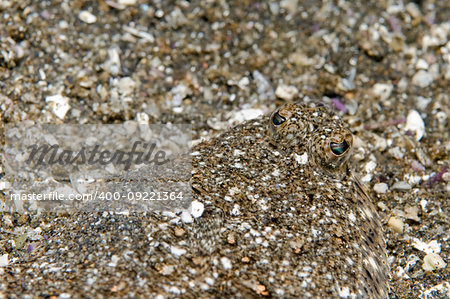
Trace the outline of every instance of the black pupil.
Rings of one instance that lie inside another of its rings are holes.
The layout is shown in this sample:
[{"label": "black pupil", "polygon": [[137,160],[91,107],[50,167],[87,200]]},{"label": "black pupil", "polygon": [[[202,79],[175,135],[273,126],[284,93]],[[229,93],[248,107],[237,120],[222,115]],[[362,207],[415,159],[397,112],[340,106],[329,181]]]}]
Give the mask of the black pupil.
[{"label": "black pupil", "polygon": [[286,119],[277,112],[276,112],[273,117],[273,124],[278,126],[279,125],[280,125],[286,121]]},{"label": "black pupil", "polygon": [[339,143],[331,142],[330,145],[331,151],[336,155],[341,155],[345,153],[349,147],[349,145],[345,140],[341,143]]}]

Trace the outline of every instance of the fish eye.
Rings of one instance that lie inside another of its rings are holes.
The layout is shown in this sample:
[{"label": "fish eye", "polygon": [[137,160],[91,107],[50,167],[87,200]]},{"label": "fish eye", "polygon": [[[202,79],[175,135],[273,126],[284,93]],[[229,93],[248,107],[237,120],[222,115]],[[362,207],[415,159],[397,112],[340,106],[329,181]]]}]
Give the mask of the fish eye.
[{"label": "fish eye", "polygon": [[272,122],[275,126],[279,126],[280,125],[286,121],[286,118],[282,116],[278,113],[278,111],[274,113],[272,118]]},{"label": "fish eye", "polygon": [[349,143],[344,139],[343,142],[339,143],[333,142],[330,143],[330,148],[333,154],[337,155],[335,156],[340,156],[347,152],[350,147]]}]

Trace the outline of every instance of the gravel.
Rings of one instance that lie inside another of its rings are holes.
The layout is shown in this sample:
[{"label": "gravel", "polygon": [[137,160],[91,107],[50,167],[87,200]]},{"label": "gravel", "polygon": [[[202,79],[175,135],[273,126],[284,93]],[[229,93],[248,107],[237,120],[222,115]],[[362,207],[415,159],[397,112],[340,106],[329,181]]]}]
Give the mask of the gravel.
[{"label": "gravel", "polygon": [[[119,123],[130,120],[152,123],[188,123],[192,125],[193,138],[197,140],[215,136],[238,122],[272,110],[287,100],[318,99],[338,109],[360,142],[356,149],[354,162],[378,207],[385,230],[391,266],[391,298],[445,298],[449,296],[449,174],[450,54],[450,6],[448,1],[417,1],[408,3],[385,1],[274,1],[254,2],[232,1],[156,1],[151,4],[137,0],[87,2],[83,1],[2,1],[0,5],[0,105],[1,131],[8,124],[31,120],[37,123]],[[2,212],[0,228],[0,297],[42,297],[77,298],[82,294],[87,297],[142,297],[150,290],[145,281],[155,273],[166,273],[168,296],[182,296],[186,290],[170,286],[170,268],[160,266],[149,253],[155,244],[164,240],[165,226],[158,227],[160,240],[147,240],[147,227],[151,224],[145,214],[118,215],[30,213],[24,214]],[[0,186],[4,191],[10,182],[4,175],[6,165],[2,161]],[[264,285],[254,284],[254,295],[268,295]],[[438,244],[439,250],[430,251],[412,244]],[[201,215],[203,207],[198,206],[184,220]],[[225,268],[233,266],[229,260],[218,261]],[[394,214],[394,231],[386,227]],[[204,285],[205,290],[215,281],[212,276]],[[182,259],[184,254],[175,248],[171,249]],[[417,209],[417,215],[411,216],[411,206]],[[2,200],[7,201],[7,194],[2,192]],[[282,296],[282,290],[273,296]]]}]

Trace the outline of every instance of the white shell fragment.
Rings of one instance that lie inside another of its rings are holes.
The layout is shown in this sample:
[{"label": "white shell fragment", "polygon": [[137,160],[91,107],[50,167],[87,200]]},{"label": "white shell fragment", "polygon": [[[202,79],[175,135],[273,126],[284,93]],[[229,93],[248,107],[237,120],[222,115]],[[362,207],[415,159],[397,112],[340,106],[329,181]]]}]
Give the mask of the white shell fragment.
[{"label": "white shell fragment", "polygon": [[185,254],[186,254],[187,251],[185,249],[174,246],[170,246],[172,247],[170,249],[172,254],[176,256],[181,256]]},{"label": "white shell fragment", "polygon": [[191,214],[194,218],[198,218],[199,217],[203,214],[204,210],[204,204],[196,200],[191,203]]},{"label": "white shell fragment", "polygon": [[407,12],[415,19],[416,19],[422,16],[420,9],[416,3],[412,2],[409,2],[405,7]]},{"label": "white shell fragment", "polygon": [[81,11],[78,16],[80,20],[88,24],[92,24],[96,22],[97,21],[97,17],[91,13],[87,11]]},{"label": "white shell fragment", "polygon": [[441,249],[441,244],[439,243],[435,240],[433,240],[428,243],[426,243],[417,238],[413,238],[412,242],[412,246],[418,250],[424,252],[428,254],[433,253],[440,253]]},{"label": "white shell fragment", "polygon": [[396,182],[392,187],[393,190],[403,191],[407,191],[411,189],[411,185],[404,181],[398,181],[400,182]]},{"label": "white shell fragment", "polygon": [[264,114],[264,112],[260,109],[248,108],[250,109],[244,109],[234,112],[230,112],[230,114],[227,114],[227,118],[229,115],[229,122],[233,124],[242,123],[242,122],[254,119]]},{"label": "white shell fragment", "polygon": [[429,72],[424,70],[420,70],[413,76],[412,80],[412,84],[421,88],[424,88],[429,86],[433,81],[433,75]]},{"label": "white shell fragment", "polygon": [[148,32],[136,29],[136,28],[129,26],[125,26],[124,24],[123,29],[124,31],[130,33],[130,34],[139,38],[145,41],[152,43],[155,41],[155,37],[151,34]]},{"label": "white shell fragment", "polygon": [[120,259],[117,255],[112,255],[111,260],[110,264],[109,262],[108,265],[110,267],[116,267]]},{"label": "white shell fragment", "polygon": [[6,190],[10,188],[11,188],[11,184],[7,181],[3,180],[0,180],[0,191]]},{"label": "white shell fragment", "polygon": [[118,0],[117,2],[122,5],[135,5],[137,2],[137,0]]},{"label": "white shell fragment", "polygon": [[419,297],[421,299],[431,299],[435,298],[436,293],[446,294],[449,295],[450,293],[450,282],[443,282],[443,283],[436,285],[428,289],[422,293]]},{"label": "white shell fragment", "polygon": [[450,182],[450,172],[445,172],[442,176],[443,181],[448,182]]},{"label": "white shell fragment", "polygon": [[428,47],[441,46],[446,44],[448,40],[448,36],[450,31],[450,24],[449,22],[445,22],[441,24],[435,24],[431,27],[430,34],[427,34],[423,36],[422,41],[422,46],[424,50],[422,51],[427,51]]},{"label": "white shell fragment", "polygon": [[123,77],[118,81],[117,85],[119,93],[123,95],[129,95],[133,93],[136,87],[136,83],[132,78],[128,77]]},{"label": "white shell fragment", "polygon": [[71,106],[69,105],[70,99],[67,97],[60,95],[52,95],[54,96],[50,96],[46,97],[46,103],[47,101],[52,109],[52,112],[59,118],[62,120],[64,119],[68,111],[70,110]]},{"label": "white shell fragment", "polygon": [[387,224],[393,231],[397,233],[401,233],[403,232],[404,224],[402,220],[398,217],[392,216],[394,217],[390,217]]},{"label": "white shell fragment", "polygon": [[0,256],[0,267],[4,267],[8,266],[9,262],[8,258],[8,254],[2,254],[4,255]]},{"label": "white shell fragment", "polygon": [[431,254],[427,254],[424,258],[424,263],[422,267],[425,271],[432,271],[438,269],[445,268],[447,264],[444,261],[438,254],[434,253],[429,253]]},{"label": "white shell fragment", "polygon": [[191,223],[193,222],[193,218],[189,212],[185,211],[183,211],[181,215],[181,219],[183,223]]},{"label": "white shell fragment", "polygon": [[375,96],[379,98],[381,102],[383,102],[387,100],[390,96],[392,92],[393,88],[393,84],[377,83],[372,87],[372,92]]},{"label": "white shell fragment", "polygon": [[415,132],[415,137],[417,141],[420,141],[423,136],[424,136],[425,130],[425,126],[424,122],[419,113],[415,110],[410,110],[407,117],[405,126],[404,131],[410,131]]},{"label": "white shell fragment", "polygon": [[372,172],[376,169],[377,165],[377,163],[373,161],[370,161],[366,163],[364,168],[367,173],[371,173]]},{"label": "white shell fragment", "polygon": [[105,3],[111,7],[119,10],[122,10],[126,8],[126,6],[120,3],[121,1],[106,0]]},{"label": "white shell fragment", "polygon": [[227,270],[233,269],[232,268],[232,264],[230,260],[226,257],[222,257],[220,260],[222,265],[226,271]]},{"label": "white shell fragment", "polygon": [[295,153],[295,155],[294,155],[297,162],[298,163],[302,165],[304,165],[308,163],[308,156],[307,152],[303,153],[305,154],[299,155]]},{"label": "white shell fragment", "polygon": [[279,98],[289,101],[293,100],[298,94],[299,93],[298,89],[294,86],[290,86],[282,84],[283,85],[280,85],[276,88],[275,95]]},{"label": "white shell fragment", "polygon": [[182,103],[183,99],[185,99],[190,92],[189,88],[185,85],[185,84],[181,83],[171,89],[170,92],[172,95],[172,106],[180,106]]},{"label": "white shell fragment", "polygon": [[115,46],[108,49],[108,59],[102,66],[103,69],[110,74],[116,77],[119,73],[121,68],[120,53],[119,54],[120,49]]},{"label": "white shell fragment", "polygon": [[248,77],[245,76],[239,80],[238,84],[239,88],[243,89],[247,88],[245,87],[248,86],[250,82],[248,78]]},{"label": "white shell fragment", "polygon": [[383,194],[387,192],[388,190],[388,185],[385,183],[378,183],[374,185],[373,190],[378,194]]}]

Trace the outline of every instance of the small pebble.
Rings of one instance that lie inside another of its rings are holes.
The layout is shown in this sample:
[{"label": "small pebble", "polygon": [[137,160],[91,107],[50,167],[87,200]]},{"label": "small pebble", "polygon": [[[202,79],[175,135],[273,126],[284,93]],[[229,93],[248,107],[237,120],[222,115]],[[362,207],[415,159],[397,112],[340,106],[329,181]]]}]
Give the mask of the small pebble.
[{"label": "small pebble", "polygon": [[377,165],[378,164],[374,161],[370,161],[365,164],[364,168],[367,173],[371,173],[372,172],[376,169]]},{"label": "small pebble", "polygon": [[176,268],[172,265],[165,265],[161,268],[160,273],[163,275],[169,275],[173,273],[175,269]]},{"label": "small pebble", "polygon": [[424,70],[420,70],[413,76],[412,80],[412,84],[421,88],[423,88],[427,87],[433,82],[433,78],[432,74]]},{"label": "small pebble", "polygon": [[378,194],[383,194],[387,192],[388,190],[388,185],[385,183],[378,183],[374,185],[373,190]]},{"label": "small pebble", "polygon": [[377,83],[372,87],[372,92],[375,96],[379,98],[381,102],[383,102],[387,100],[390,96],[392,92],[393,88],[393,84]]},{"label": "small pebble", "polygon": [[170,24],[173,29],[177,29],[184,25],[185,25],[188,23],[188,19],[185,17],[180,8],[176,7],[166,16],[166,20],[168,24]]},{"label": "small pebble", "polygon": [[442,174],[442,180],[446,182],[450,182],[450,172],[444,172],[446,173]]},{"label": "small pebble", "polygon": [[103,69],[113,76],[117,76],[119,73],[121,69],[120,53],[120,49],[116,46],[114,46],[107,50],[108,56],[108,60],[102,65]]},{"label": "small pebble", "polygon": [[421,220],[418,216],[418,211],[419,211],[417,206],[409,206],[405,208],[405,215],[404,217],[408,219],[413,220],[417,222],[420,222]]},{"label": "small pebble", "polygon": [[435,240],[429,241],[431,242],[426,243],[417,238],[413,238],[411,243],[414,248],[420,251],[424,252],[428,254],[435,253],[437,254],[441,252],[441,244],[439,243]]},{"label": "small pebble", "polygon": [[316,63],[315,59],[309,57],[304,53],[300,51],[301,52],[295,52],[291,54],[290,54],[289,58],[291,62],[298,66],[308,66],[313,65]]},{"label": "small pebble", "polygon": [[431,27],[431,29],[430,34],[423,35],[422,42],[423,51],[427,51],[428,47],[432,47],[444,45],[447,43],[450,30],[450,25],[449,27],[448,22],[444,22],[443,24],[436,24]]},{"label": "small pebble", "polygon": [[279,98],[289,101],[293,100],[298,94],[299,93],[298,89],[294,86],[282,85],[284,84],[280,85],[276,88],[275,95]]},{"label": "small pebble", "polygon": [[118,0],[118,3],[124,5],[135,5],[137,2],[137,0]]},{"label": "small pebble", "polygon": [[112,255],[111,260],[111,262],[107,265],[110,267],[116,267],[118,262],[121,259],[116,255]]},{"label": "small pebble", "polygon": [[8,266],[9,262],[8,258],[8,254],[2,254],[4,255],[0,256],[0,267],[4,267]]},{"label": "small pebble", "polygon": [[336,109],[345,113],[349,112],[348,111],[348,110],[344,103],[343,103],[337,98],[332,98],[331,100],[334,108],[336,108]]},{"label": "small pebble", "polygon": [[377,207],[383,211],[385,211],[389,208],[384,203],[380,201],[380,202],[377,203]]},{"label": "small pebble", "polygon": [[184,223],[192,223],[194,221],[192,215],[192,214],[187,211],[183,211],[181,214],[181,221]]},{"label": "small pebble", "polygon": [[234,233],[230,233],[227,237],[227,242],[230,244],[235,244],[236,242],[236,237]]},{"label": "small pebble", "polygon": [[13,227],[13,223],[10,215],[7,215],[5,213],[1,219],[2,224],[6,226],[7,227]]},{"label": "small pebble", "polygon": [[442,298],[446,298],[450,297],[450,282],[445,282],[441,283],[430,288],[423,292],[418,298],[425,299]]},{"label": "small pebble", "polygon": [[403,222],[400,218],[393,216],[394,217],[390,217],[387,224],[394,232],[398,233],[402,233],[404,228],[404,224]]},{"label": "small pebble", "polygon": [[210,277],[206,277],[205,280],[206,283],[211,286],[214,285],[214,279]]},{"label": "small pebble", "polygon": [[183,99],[186,98],[189,92],[188,87],[182,83],[172,88],[170,91],[172,94],[172,104],[173,106],[177,106],[181,105]]},{"label": "small pebble", "polygon": [[223,266],[225,270],[229,270],[232,269],[232,264],[230,260],[226,257],[222,257],[220,260],[222,265]]},{"label": "small pebble", "polygon": [[412,2],[409,2],[405,7],[406,11],[409,13],[412,18],[416,19],[421,17],[422,15],[422,14],[419,7],[416,3]]},{"label": "small pebble", "polygon": [[59,95],[47,96],[45,100],[50,104],[48,105],[52,108],[52,112],[60,119],[63,120],[70,109],[71,108],[70,103],[69,105],[70,100],[69,98],[58,94]]},{"label": "small pebble", "polygon": [[163,11],[160,9],[159,9],[155,12],[155,16],[158,18],[162,18],[164,15],[164,11]]},{"label": "small pebble", "polygon": [[303,153],[305,154],[299,155],[295,153],[294,155],[296,162],[302,165],[304,165],[308,163],[308,154],[307,152]]},{"label": "small pebble", "polygon": [[87,11],[81,11],[78,16],[80,20],[88,24],[92,24],[96,22],[97,21],[97,17],[91,13]]},{"label": "small pebble", "polygon": [[125,96],[125,95],[129,95],[133,93],[136,87],[136,82],[132,79],[129,77],[124,77],[119,80],[117,85],[119,93]]},{"label": "small pebble", "polygon": [[198,218],[199,217],[203,214],[204,208],[204,204],[198,201],[193,201],[191,204],[191,214],[194,218]]},{"label": "small pebble", "polygon": [[410,110],[409,112],[406,120],[406,124],[404,130],[406,131],[410,131],[415,133],[415,137],[417,141],[420,141],[423,136],[424,136],[425,130],[425,124],[422,118],[419,113],[415,110]]},{"label": "small pebble", "polygon": [[245,109],[233,112],[229,114],[227,114],[227,117],[229,117],[228,121],[232,124],[237,124],[246,121],[254,119],[264,114],[264,112],[260,109],[248,108],[250,109]]},{"label": "small pebble", "polygon": [[398,160],[402,159],[404,155],[404,152],[398,147],[393,147],[388,150],[388,153],[393,157]]},{"label": "small pebble", "polygon": [[5,190],[7,190],[11,188],[11,184],[8,181],[4,180],[0,180],[0,191]]},{"label": "small pebble", "polygon": [[423,198],[420,202],[420,204],[422,208],[423,211],[426,211],[426,207],[428,203],[428,201],[424,199]]},{"label": "small pebble", "polygon": [[239,80],[238,84],[239,88],[244,89],[247,87],[250,82],[248,78],[248,77],[245,76]]},{"label": "small pebble", "polygon": [[373,174],[369,173],[369,174],[364,175],[366,176],[361,177],[361,181],[365,183],[369,183],[372,179],[373,178]]},{"label": "small pebble", "polygon": [[423,96],[418,96],[416,99],[416,107],[420,110],[425,110],[427,107],[432,101],[432,99],[431,98],[421,97]]},{"label": "small pebble", "polygon": [[170,250],[173,255],[178,256],[184,255],[187,251],[186,250],[175,246],[171,246]]},{"label": "small pebble", "polygon": [[411,189],[411,185],[404,181],[398,181],[400,182],[396,182],[392,187],[393,190],[404,191],[409,191]]},{"label": "small pebble", "polygon": [[422,171],[426,170],[425,169],[425,167],[416,160],[414,160],[411,162],[411,166],[413,170],[417,172]]},{"label": "small pebble", "polygon": [[438,254],[434,253],[428,253],[424,258],[424,263],[422,267],[425,271],[433,271],[439,269],[445,268],[447,264],[444,261]]},{"label": "small pebble", "polygon": [[423,59],[419,59],[416,63],[416,69],[417,69],[421,70],[419,69],[427,70],[429,68],[429,64]]},{"label": "small pebble", "polygon": [[176,227],[174,230],[175,235],[179,237],[184,235],[185,234],[185,230],[179,227]]}]

